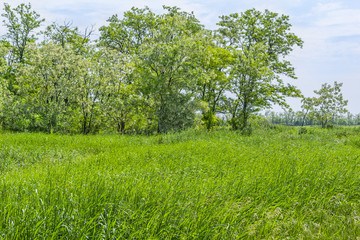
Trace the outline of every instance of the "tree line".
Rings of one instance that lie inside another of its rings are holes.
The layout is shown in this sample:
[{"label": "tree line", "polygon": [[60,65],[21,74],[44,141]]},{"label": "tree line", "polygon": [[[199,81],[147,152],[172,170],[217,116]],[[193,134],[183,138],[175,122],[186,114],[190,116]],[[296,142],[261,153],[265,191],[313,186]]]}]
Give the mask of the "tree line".
[{"label": "tree line", "polygon": [[[286,110],[288,111],[280,112],[267,111],[260,115],[270,123],[273,124],[278,124],[290,126],[312,126],[317,125],[321,126],[321,123],[314,118],[306,118],[304,122],[304,111],[300,111]],[[360,125],[360,114],[353,114],[348,112],[345,114],[336,116],[331,122],[326,125],[326,127],[331,127],[335,125],[356,126]]]},{"label": "tree line", "polygon": [[13,7],[5,3],[1,16],[6,30],[0,43],[0,121],[3,129],[19,131],[37,131],[87,134],[102,131],[116,131],[120,133],[134,133],[147,134],[174,131],[201,124],[209,130],[221,122],[221,116],[225,116],[226,122],[232,129],[246,132],[250,129],[249,120],[253,115],[276,104],[286,107],[285,97],[302,97],[301,93],[295,85],[284,83],[284,77],[296,79],[294,68],[286,58],[292,51],[294,47],[302,47],[303,41],[291,31],[289,17],[266,10],[262,12],[252,9],[242,12],[219,17],[216,30],[206,29],[193,13],[185,12],[176,7],[163,6],[163,13],[156,14],[148,8],[134,8],[124,13],[122,17],[114,15],[109,18],[106,25],[99,28],[99,37],[95,39],[93,27],[82,31],[70,22],[59,23],[55,22],[48,26],[43,31],[39,30],[45,20],[31,8],[31,4],[23,4]]},{"label": "tree line", "polygon": [[272,123],[295,126],[314,125],[319,125],[323,128],[331,127],[334,125],[360,125],[360,114],[356,115],[349,113],[346,108],[348,101],[344,99],[341,90],[343,84],[335,81],[333,86],[327,83],[323,84],[319,90],[313,90],[316,96],[312,97],[306,97],[302,96],[301,100],[302,104],[301,109],[303,110],[295,112],[291,109],[289,109],[282,113],[277,113],[269,111],[266,111],[263,117]]}]

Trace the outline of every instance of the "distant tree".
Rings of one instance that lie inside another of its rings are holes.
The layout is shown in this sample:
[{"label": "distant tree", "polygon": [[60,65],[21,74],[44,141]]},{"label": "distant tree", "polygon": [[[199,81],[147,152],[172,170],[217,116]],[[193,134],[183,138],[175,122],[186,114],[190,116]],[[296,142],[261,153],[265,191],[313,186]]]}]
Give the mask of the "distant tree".
[{"label": "distant tree", "polygon": [[333,121],[335,117],[339,115],[347,112],[346,106],[348,101],[343,99],[343,96],[341,92],[342,83],[338,83],[335,81],[333,86],[327,83],[323,84],[320,90],[316,90],[313,92],[319,96],[315,97],[306,99],[308,105],[313,116],[315,120],[321,124],[322,128],[327,127]]},{"label": "distant tree", "polygon": [[314,99],[309,97],[303,97],[301,101],[302,103],[301,107],[302,109],[301,115],[302,119],[301,126],[304,126],[305,124],[306,119],[309,117],[309,113],[311,118],[311,114],[313,114],[314,106]]},{"label": "distant tree", "polygon": [[354,117],[354,125],[360,125],[360,113],[356,115]]},{"label": "distant tree", "polygon": [[12,56],[11,60],[17,62],[22,62],[23,60],[26,47],[29,42],[33,42],[37,39],[35,31],[45,20],[40,18],[40,15],[31,9],[31,3],[26,4],[22,3],[15,8],[11,8],[9,4],[4,3],[4,11],[6,12],[0,15],[6,19],[2,21],[7,29],[7,33],[5,35],[6,39],[11,43],[12,47]]},{"label": "distant tree", "polygon": [[44,33],[45,37],[46,37],[47,41],[52,41],[61,45],[64,49],[66,46],[70,46],[76,54],[82,54],[86,53],[87,48],[91,43],[91,37],[94,31],[93,27],[86,28],[82,34],[78,28],[79,27],[73,27],[71,22],[66,22],[62,25],[59,24],[55,22],[47,27]]}]

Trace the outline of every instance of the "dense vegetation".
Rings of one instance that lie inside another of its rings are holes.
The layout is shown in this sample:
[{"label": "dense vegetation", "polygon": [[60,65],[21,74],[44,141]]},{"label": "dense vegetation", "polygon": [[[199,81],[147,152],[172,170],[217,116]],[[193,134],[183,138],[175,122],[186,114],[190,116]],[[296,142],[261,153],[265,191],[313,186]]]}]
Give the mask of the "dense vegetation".
[{"label": "dense vegetation", "polygon": [[[290,109],[280,113],[267,110],[262,114],[259,115],[265,120],[263,121],[273,124],[279,124],[291,126],[314,125],[321,125],[315,118],[309,117],[305,118],[304,122],[304,111],[294,111]],[[331,122],[327,127],[332,127],[335,125],[360,125],[360,114],[353,114],[348,112],[344,115],[339,115],[334,117]]]},{"label": "dense vegetation", "polygon": [[36,133],[2,133],[0,139],[1,156],[0,205],[0,238],[5,239],[203,239],[237,239],[242,238],[259,239],[354,239],[360,234],[359,203],[360,146],[359,128],[347,127],[330,129],[308,128],[307,134],[299,134],[297,128],[276,126],[256,130],[256,134],[246,137],[230,131],[222,130],[211,132],[190,130],[179,133],[155,136],[66,136]]},{"label": "dense vegetation", "polygon": [[[175,7],[164,7],[163,13],[156,14],[147,8],[131,8],[121,19],[117,14],[110,17],[106,26],[99,27],[99,39],[94,39],[93,29],[89,28],[82,32],[68,22],[51,24],[43,32],[38,29],[45,22],[27,3],[13,8],[5,3],[2,15],[7,31],[0,43],[0,122],[2,130],[0,136],[0,239],[7,239],[287,239],[353,239],[360,235],[359,168],[360,147],[359,128],[331,126],[343,119],[348,124],[359,124],[358,117],[350,114],[345,118],[339,116],[347,112],[341,92],[342,83],[323,84],[316,97],[304,97],[294,85],[285,83],[284,78],[296,79],[294,69],[287,59],[294,47],[301,47],[304,42],[291,31],[290,17],[267,11],[261,12],[254,9],[221,17],[216,31],[205,29],[192,13],[184,12]],[[264,117],[258,113],[276,103],[287,108],[285,97],[302,97],[302,112],[287,111],[283,115],[267,112]],[[280,126],[272,123],[303,126],[299,128]],[[313,123],[320,124],[323,128],[303,127]],[[43,133],[69,133],[69,135],[47,134]],[[86,136],[77,134],[101,133]],[[113,135],[113,131],[124,135]]]},{"label": "dense vegetation", "polygon": [[248,121],[255,113],[274,104],[286,106],[285,97],[289,96],[300,97],[300,91],[293,85],[283,83],[283,77],[296,78],[292,65],[286,58],[296,46],[302,47],[302,40],[291,32],[289,17],[268,11],[261,12],[254,9],[221,17],[216,30],[207,30],[192,13],[183,12],[178,7],[164,7],[164,13],[156,14],[147,8],[133,8],[125,13],[121,19],[117,14],[110,17],[107,25],[99,28],[99,39],[92,35],[94,29],[88,28],[83,32],[68,22],[62,24],[54,23],[48,26],[45,31],[39,31],[39,27],[46,21],[32,9],[30,4],[21,4],[14,8],[4,3],[3,23],[7,30],[0,44],[0,118],[2,127],[9,130],[72,133],[95,133],[101,131],[117,131],[121,133],[162,133],[184,129],[199,123],[209,129],[221,123],[220,115],[232,129],[245,131],[249,128]]}]

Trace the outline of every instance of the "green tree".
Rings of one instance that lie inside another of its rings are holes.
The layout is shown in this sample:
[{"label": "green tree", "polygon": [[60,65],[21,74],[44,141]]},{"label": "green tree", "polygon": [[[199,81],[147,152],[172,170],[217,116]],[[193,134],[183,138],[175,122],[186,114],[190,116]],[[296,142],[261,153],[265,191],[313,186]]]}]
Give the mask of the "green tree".
[{"label": "green tree", "polygon": [[103,26],[99,29],[101,34],[99,40],[99,45],[107,47],[118,51],[122,53],[130,54],[131,55],[137,53],[139,50],[140,46],[144,44],[145,39],[152,38],[153,34],[153,30],[156,26],[156,15],[147,7],[141,9],[133,7],[130,11],[126,11],[122,19],[119,18],[118,15],[114,15],[107,20],[109,26]]},{"label": "green tree", "polygon": [[198,67],[202,69],[201,75],[198,79],[196,92],[197,90],[198,99],[205,104],[205,108],[202,109],[202,119],[207,129],[210,130],[219,120],[217,116],[218,113],[225,114],[224,102],[225,104],[226,94],[230,89],[230,78],[228,77],[229,73],[228,69],[233,60],[234,60],[230,51],[220,46],[218,43],[222,36],[216,35],[209,31],[209,33],[205,34],[204,42],[201,46],[202,50],[198,52]]},{"label": "green tree", "polygon": [[294,34],[290,32],[291,26],[288,16],[282,15],[268,11],[262,12],[252,9],[240,14],[232,14],[228,16],[222,16],[219,25],[218,33],[222,35],[224,40],[223,45],[232,50],[235,60],[231,67],[232,88],[231,92],[236,96],[229,99],[229,105],[231,117],[231,126],[235,129],[245,130],[248,126],[248,118],[255,112],[268,107],[275,103],[286,107],[285,96],[300,96],[300,92],[292,85],[284,83],[280,76],[286,76],[292,78],[296,78],[292,64],[284,58],[292,51],[294,46],[302,46],[302,40]]},{"label": "green tree", "polygon": [[273,86],[271,86],[271,82],[273,79],[273,75],[268,66],[268,56],[264,50],[264,46],[260,44],[254,46],[249,50],[235,51],[236,61],[232,67],[230,79],[231,79],[231,87],[230,92],[236,96],[234,98],[230,97],[228,101],[229,110],[231,115],[230,123],[233,129],[243,131],[248,128],[248,120],[253,113],[258,111],[264,107],[270,107],[271,101],[274,94],[277,89]]},{"label": "green tree", "polygon": [[305,122],[307,118],[312,118],[312,116],[314,108],[314,99],[312,98],[307,97],[303,97],[301,101],[302,103],[301,107],[302,109],[302,121],[301,126],[304,126]]},{"label": "green tree", "polygon": [[[133,7],[131,10],[125,12],[123,18],[119,18],[116,14],[107,20],[108,26],[103,26],[99,29],[101,34],[97,46],[104,47],[118,51],[121,55],[120,59],[131,59],[132,65],[139,65],[135,67],[128,68],[120,67],[120,69],[132,70],[124,75],[127,77],[118,79],[113,83],[111,83],[108,89],[109,93],[109,101],[107,118],[111,122],[115,121],[118,131],[123,133],[130,121],[134,123],[129,125],[135,126],[134,122],[140,122],[147,117],[147,131],[152,132],[152,127],[156,121],[154,113],[154,101],[150,98],[149,94],[145,94],[139,91],[141,79],[140,66],[138,55],[142,46],[152,39],[154,29],[156,26],[156,15],[147,7],[141,9]],[[133,121],[134,117],[137,118],[137,121]]]},{"label": "green tree", "polygon": [[87,47],[91,45],[91,37],[94,31],[92,27],[86,28],[82,34],[78,27],[73,27],[71,22],[66,22],[62,25],[59,24],[55,22],[47,27],[44,33],[45,37],[48,40],[44,42],[52,41],[60,45],[64,48],[70,46],[76,54],[86,54],[86,52],[89,48]]},{"label": "green tree", "polygon": [[99,28],[101,33],[99,44],[101,46],[105,46],[131,56],[136,66],[132,79],[137,83],[131,87],[132,91],[136,91],[141,100],[144,112],[146,111],[149,127],[155,122],[157,122],[157,132],[166,132],[173,129],[179,129],[185,126],[191,125],[191,122],[194,117],[194,109],[195,66],[195,62],[194,58],[197,47],[198,32],[203,29],[194,15],[179,11],[177,7],[164,7],[166,14],[156,15],[147,8],[142,9],[134,8],[124,13],[124,17],[121,19],[116,15],[112,16],[108,21],[110,25]]},{"label": "green tree", "polygon": [[156,28],[152,29],[152,38],[147,38],[141,48],[138,55],[139,63],[138,73],[141,77],[143,94],[150,96],[154,102],[155,115],[158,123],[157,132],[162,133],[172,130],[178,130],[190,126],[193,122],[195,115],[195,109],[196,105],[193,93],[199,73],[199,71],[196,67],[196,57],[200,49],[203,26],[198,21],[193,14],[179,11],[177,7],[163,7],[168,12],[156,17]]},{"label": "green tree", "polygon": [[26,47],[29,42],[33,42],[37,39],[35,31],[45,20],[40,18],[40,15],[31,9],[31,3],[26,4],[22,3],[15,8],[11,8],[9,4],[4,3],[4,11],[6,12],[0,15],[6,19],[2,21],[7,29],[7,32],[5,36],[7,40],[11,43],[12,47],[12,54],[9,62],[22,62],[23,60]]},{"label": "green tree", "polygon": [[175,7],[164,7],[165,14],[156,15],[147,8],[142,9],[134,8],[124,14],[121,20],[116,14],[108,20],[109,25],[100,28],[101,35],[99,45],[108,47],[132,56],[137,67],[134,69],[133,80],[138,79],[136,82],[137,89],[131,88],[138,93],[143,103],[142,105],[148,116],[147,117],[150,128],[156,121],[158,132],[166,132],[173,129],[179,129],[191,125],[195,115],[196,82],[200,72],[196,66],[200,67],[197,54],[200,55],[201,36],[200,32],[203,31],[203,27],[193,14],[186,13]]},{"label": "green tree", "polygon": [[104,81],[103,77],[107,76],[106,69],[102,63],[101,54],[97,52],[95,47],[91,46],[86,51],[88,56],[82,59],[79,67],[80,71],[80,75],[73,84],[72,92],[74,101],[78,108],[81,118],[81,133],[87,134],[95,130],[94,128],[99,128],[99,120],[101,112],[99,106],[102,101],[104,97],[103,93]]},{"label": "green tree", "polygon": [[19,83],[17,93],[11,102],[6,106],[5,123],[9,129],[24,131],[25,130],[34,130],[50,132],[55,131],[69,131],[72,127],[74,119],[73,116],[73,86],[80,75],[79,70],[81,67],[81,59],[75,55],[70,51],[52,43],[40,46],[33,44],[28,45],[29,51],[24,55],[24,59],[30,63],[19,66],[16,75],[16,81]]},{"label": "green tree", "polygon": [[6,78],[7,66],[6,57],[9,53],[9,47],[2,43],[0,43],[0,121],[2,124],[3,110],[4,104],[9,101],[11,101],[11,96],[12,98],[10,91],[8,91],[8,82]]},{"label": "green tree", "polygon": [[338,83],[335,81],[333,86],[325,82],[320,89],[313,92],[318,95],[315,97],[306,99],[311,107],[311,112],[315,119],[320,123],[322,128],[326,127],[333,122],[336,116],[347,112],[346,106],[348,102],[346,99],[345,101],[341,92],[342,83]]},{"label": "green tree", "polygon": [[101,92],[103,96],[100,102],[101,116],[107,123],[110,130],[114,125],[118,133],[124,134],[127,129],[136,128],[137,125],[142,116],[142,106],[143,102],[137,91],[136,80],[133,76],[134,69],[135,67],[130,56],[108,48],[101,48],[97,53],[97,67],[96,71],[103,82]]}]

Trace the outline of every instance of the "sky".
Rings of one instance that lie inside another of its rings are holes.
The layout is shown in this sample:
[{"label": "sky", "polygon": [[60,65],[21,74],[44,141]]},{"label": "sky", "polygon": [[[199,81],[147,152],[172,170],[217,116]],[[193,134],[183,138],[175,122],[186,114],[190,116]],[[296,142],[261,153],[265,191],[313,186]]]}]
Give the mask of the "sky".
[{"label": "sky", "polygon": [[[45,0],[4,0],[13,7],[21,3],[31,3],[33,9],[45,19],[44,27],[55,21],[59,23],[66,21],[72,21],[74,26],[82,28],[93,25],[97,29],[106,24],[106,20],[114,14],[122,16],[123,12],[128,10],[133,6],[141,8],[147,6],[156,13],[161,13],[163,5],[180,7],[184,11],[193,12],[205,27],[209,29],[216,29],[216,24],[219,20],[219,16],[234,13],[240,13],[252,8],[260,10],[268,10],[289,16],[292,27],[292,31],[304,41],[304,48],[295,48],[288,59],[294,66],[298,80],[286,80],[299,88],[305,96],[315,96],[313,91],[321,88],[323,83],[343,82],[343,97],[349,101],[347,108],[350,112],[356,114],[360,113],[360,0],[223,0],[219,1],[211,0],[138,0],[134,1],[124,0],[63,0],[59,1]],[[294,111],[300,110],[300,101],[296,99],[287,99]],[[5,34],[5,28],[0,25],[0,35]],[[281,111],[280,107],[274,107],[273,111]],[[1,5],[1,13],[3,8]]]}]

